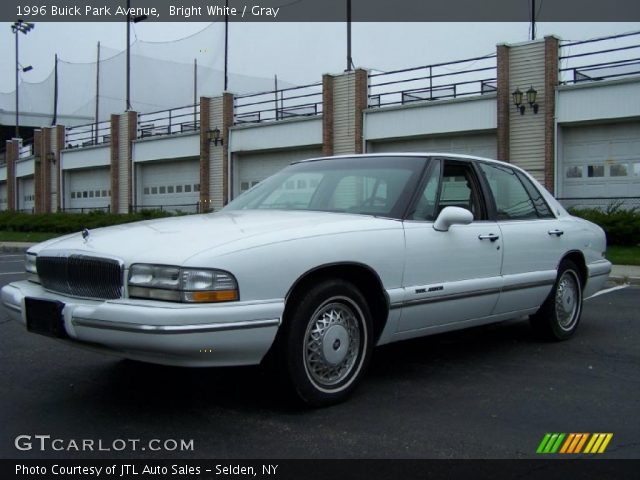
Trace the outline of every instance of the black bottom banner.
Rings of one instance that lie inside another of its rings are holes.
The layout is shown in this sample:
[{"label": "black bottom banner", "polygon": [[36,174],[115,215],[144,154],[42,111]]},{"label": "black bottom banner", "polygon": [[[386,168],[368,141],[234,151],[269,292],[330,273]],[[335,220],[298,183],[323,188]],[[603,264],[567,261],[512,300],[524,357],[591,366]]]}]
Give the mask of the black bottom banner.
[{"label": "black bottom banner", "polygon": [[162,479],[166,478],[185,479],[249,479],[253,478],[282,480],[359,479],[437,480],[464,479],[474,480],[493,479],[542,479],[546,480],[601,479],[637,479],[640,471],[640,460],[425,460],[212,460],[208,459],[196,460],[46,460],[0,460],[0,479],[102,479],[106,480],[123,479]]}]

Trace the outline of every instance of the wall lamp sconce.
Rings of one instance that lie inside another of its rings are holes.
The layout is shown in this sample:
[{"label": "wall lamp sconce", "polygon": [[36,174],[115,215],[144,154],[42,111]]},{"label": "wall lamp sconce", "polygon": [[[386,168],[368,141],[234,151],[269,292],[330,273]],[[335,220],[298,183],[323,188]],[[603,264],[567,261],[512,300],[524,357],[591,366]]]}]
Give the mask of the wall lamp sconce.
[{"label": "wall lamp sconce", "polygon": [[[533,110],[534,114],[538,114],[539,106],[536,102],[537,96],[537,91],[531,86],[526,92],[526,100],[529,105]],[[519,88],[515,88],[517,89],[512,93],[513,101],[517,109],[519,110],[521,115],[524,115],[526,107],[523,103],[524,94]]]},{"label": "wall lamp sconce", "polygon": [[213,142],[215,146],[219,146],[217,144],[224,145],[224,141],[221,137],[221,133],[220,129],[216,127],[216,128],[207,132],[209,142]]},{"label": "wall lamp sconce", "polygon": [[57,163],[56,162],[56,157],[54,153],[52,152],[50,152],[46,154],[46,156],[47,160],[53,164]]}]

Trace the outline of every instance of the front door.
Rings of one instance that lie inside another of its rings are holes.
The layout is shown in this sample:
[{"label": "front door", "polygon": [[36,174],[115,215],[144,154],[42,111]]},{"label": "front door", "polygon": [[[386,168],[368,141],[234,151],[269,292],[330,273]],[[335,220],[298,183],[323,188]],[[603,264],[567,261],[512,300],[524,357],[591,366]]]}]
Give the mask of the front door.
[{"label": "front door", "polygon": [[[404,295],[399,331],[405,332],[472,320],[489,316],[497,303],[502,283],[500,274],[503,251],[503,244],[498,225],[493,221],[488,221],[487,208],[476,170],[470,161],[433,159],[429,176],[414,209],[404,222],[406,245],[405,274],[403,283]],[[475,218],[469,225],[452,225],[447,232],[434,230],[434,222],[440,212],[447,206],[456,206],[470,210]]]}]

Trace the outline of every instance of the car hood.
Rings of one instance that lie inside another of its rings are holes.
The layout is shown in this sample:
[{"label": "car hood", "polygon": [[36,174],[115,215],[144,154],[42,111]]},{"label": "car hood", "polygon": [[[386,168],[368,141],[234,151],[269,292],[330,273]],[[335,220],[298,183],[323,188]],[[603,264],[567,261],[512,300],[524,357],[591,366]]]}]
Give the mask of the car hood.
[{"label": "car hood", "polygon": [[181,265],[188,264],[188,259],[200,253],[215,250],[219,254],[226,254],[261,245],[312,236],[388,228],[393,225],[401,228],[400,222],[366,216],[323,212],[267,211],[246,210],[159,219],[120,225],[90,230],[86,241],[80,232],[47,241],[31,248],[28,252],[53,255],[71,252],[90,255],[115,257],[124,261],[126,265],[136,262],[146,262]]}]

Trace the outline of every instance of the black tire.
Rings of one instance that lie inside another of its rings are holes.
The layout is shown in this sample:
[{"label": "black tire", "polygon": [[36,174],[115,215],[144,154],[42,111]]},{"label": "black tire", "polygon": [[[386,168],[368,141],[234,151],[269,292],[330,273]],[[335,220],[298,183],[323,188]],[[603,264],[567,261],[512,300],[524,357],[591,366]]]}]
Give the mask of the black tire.
[{"label": "black tire", "polygon": [[281,370],[289,387],[297,397],[310,407],[321,407],[343,402],[352,392],[363,376],[370,360],[373,344],[371,315],[365,298],[353,284],[339,279],[327,279],[315,285],[294,299],[288,311],[278,345]]},{"label": "black tire", "polygon": [[561,341],[570,338],[578,328],[582,311],[583,298],[582,293],[582,280],[577,266],[572,260],[563,260],[559,265],[557,277],[552,290],[540,309],[530,317],[530,323],[536,334],[542,339],[554,341]]}]

